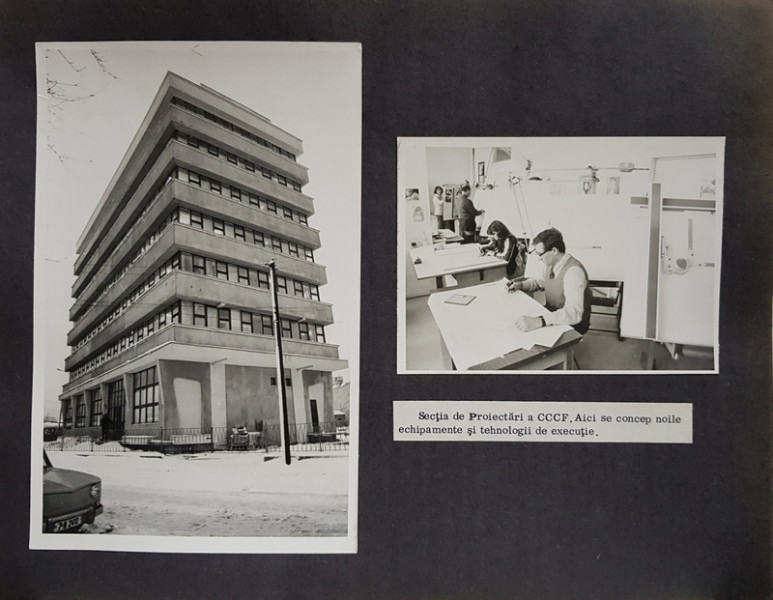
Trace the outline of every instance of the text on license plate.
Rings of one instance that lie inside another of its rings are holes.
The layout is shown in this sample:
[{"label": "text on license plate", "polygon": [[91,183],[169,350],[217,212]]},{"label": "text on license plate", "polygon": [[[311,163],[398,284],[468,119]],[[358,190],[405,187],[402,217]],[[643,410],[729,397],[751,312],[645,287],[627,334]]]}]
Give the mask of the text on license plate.
[{"label": "text on license plate", "polygon": [[54,524],[53,532],[55,533],[71,529],[78,526],[82,524],[82,516],[79,515],[62,521],[60,521]]}]

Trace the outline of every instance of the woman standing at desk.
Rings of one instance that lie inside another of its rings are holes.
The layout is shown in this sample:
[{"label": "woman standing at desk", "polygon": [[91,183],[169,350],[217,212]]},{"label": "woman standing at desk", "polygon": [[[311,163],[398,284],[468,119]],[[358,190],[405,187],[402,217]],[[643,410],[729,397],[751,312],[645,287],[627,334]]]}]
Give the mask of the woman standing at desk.
[{"label": "woman standing at desk", "polygon": [[526,255],[526,245],[522,240],[518,240],[501,221],[495,220],[490,223],[487,229],[487,234],[489,237],[489,242],[480,248],[482,254],[491,254],[505,260],[507,264],[506,271],[506,275],[508,279],[512,279],[523,276],[525,271]]},{"label": "woman standing at desk", "polygon": [[463,237],[462,244],[471,243],[475,241],[475,234],[476,230],[475,217],[483,214],[485,210],[477,210],[469,197],[471,190],[469,184],[464,184],[460,190],[461,199],[459,215],[460,229],[460,233]]}]

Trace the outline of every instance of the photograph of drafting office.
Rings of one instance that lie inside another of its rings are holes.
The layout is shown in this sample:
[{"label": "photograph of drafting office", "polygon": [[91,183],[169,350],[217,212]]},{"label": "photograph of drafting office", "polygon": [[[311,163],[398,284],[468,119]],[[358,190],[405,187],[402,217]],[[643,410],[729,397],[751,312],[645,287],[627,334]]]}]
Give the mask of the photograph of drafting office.
[{"label": "photograph of drafting office", "polygon": [[568,138],[399,138],[398,143],[397,199],[398,205],[398,372],[525,371],[707,373],[718,372],[718,322],[723,195],[724,138],[708,137]]}]

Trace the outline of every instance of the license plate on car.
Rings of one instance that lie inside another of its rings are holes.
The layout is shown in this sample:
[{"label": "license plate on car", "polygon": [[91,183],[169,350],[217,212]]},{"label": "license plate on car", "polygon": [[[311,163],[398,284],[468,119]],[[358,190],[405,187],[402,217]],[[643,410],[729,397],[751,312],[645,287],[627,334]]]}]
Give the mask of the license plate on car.
[{"label": "license plate on car", "polygon": [[83,520],[81,515],[73,517],[54,523],[53,530],[54,533],[65,531],[76,527],[81,525]]}]

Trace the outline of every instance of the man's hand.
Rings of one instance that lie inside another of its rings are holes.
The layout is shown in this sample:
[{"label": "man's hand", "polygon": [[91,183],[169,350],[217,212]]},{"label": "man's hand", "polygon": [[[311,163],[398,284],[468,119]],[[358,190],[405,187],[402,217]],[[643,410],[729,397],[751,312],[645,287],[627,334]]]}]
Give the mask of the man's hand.
[{"label": "man's hand", "polygon": [[523,290],[523,280],[513,280],[506,283],[508,293],[509,292],[513,292]]},{"label": "man's hand", "polygon": [[540,318],[538,317],[523,316],[518,318],[515,322],[516,326],[522,331],[527,332],[536,329],[541,328],[542,322]]}]

